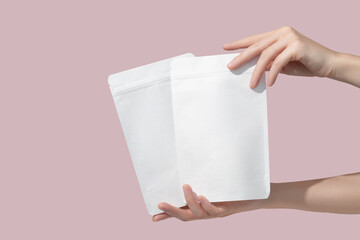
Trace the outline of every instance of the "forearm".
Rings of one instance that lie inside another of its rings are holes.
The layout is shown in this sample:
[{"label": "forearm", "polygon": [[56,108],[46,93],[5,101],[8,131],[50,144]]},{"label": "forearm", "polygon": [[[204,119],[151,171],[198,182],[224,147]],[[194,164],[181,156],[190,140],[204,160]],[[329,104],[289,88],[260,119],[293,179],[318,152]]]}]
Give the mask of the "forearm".
[{"label": "forearm", "polygon": [[335,53],[333,58],[332,65],[332,69],[328,77],[337,80],[354,85],[355,86],[360,87],[360,57],[358,56],[353,55],[344,53]]},{"label": "forearm", "polygon": [[308,211],[355,214],[356,213],[360,213],[360,173],[358,173],[328,178],[304,181],[283,183],[272,183],[271,188],[271,193],[265,205],[265,208],[283,208],[304,210]]}]

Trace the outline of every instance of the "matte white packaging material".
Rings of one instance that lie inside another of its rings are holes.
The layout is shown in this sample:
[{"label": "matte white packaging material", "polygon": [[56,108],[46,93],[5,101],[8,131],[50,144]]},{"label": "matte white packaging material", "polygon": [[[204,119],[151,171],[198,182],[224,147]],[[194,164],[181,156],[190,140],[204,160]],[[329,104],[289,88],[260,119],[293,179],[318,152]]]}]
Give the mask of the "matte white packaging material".
[{"label": "matte white packaging material", "polygon": [[270,192],[268,138],[266,86],[264,74],[258,87],[254,89],[249,88],[250,79],[257,61],[257,57],[233,72],[227,69],[227,65],[238,53],[190,58],[174,59],[171,64],[172,98],[176,143],[176,152],[181,184],[190,184],[197,195],[205,195],[211,202],[257,199],[263,199],[268,197]]},{"label": "matte white packaging material", "polygon": [[[164,60],[139,67],[118,73],[110,75],[108,81],[128,147],[145,202],[147,211],[152,215],[162,212],[157,206],[160,202],[164,201],[179,207],[184,205],[184,199],[182,189],[179,181],[179,177],[175,155],[175,141],[171,97],[170,72],[170,63],[173,58]],[[195,56],[189,53],[174,58],[187,58]]]}]

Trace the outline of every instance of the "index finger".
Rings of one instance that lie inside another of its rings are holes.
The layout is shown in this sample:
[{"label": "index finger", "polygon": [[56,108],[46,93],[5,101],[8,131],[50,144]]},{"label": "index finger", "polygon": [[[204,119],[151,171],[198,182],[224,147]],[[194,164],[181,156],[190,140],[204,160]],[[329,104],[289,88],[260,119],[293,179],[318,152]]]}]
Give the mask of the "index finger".
[{"label": "index finger", "polygon": [[242,48],[246,48],[258,41],[274,33],[275,30],[274,30],[258,34],[243,38],[242,39],[227,43],[224,44],[223,47],[226,50],[234,50]]}]

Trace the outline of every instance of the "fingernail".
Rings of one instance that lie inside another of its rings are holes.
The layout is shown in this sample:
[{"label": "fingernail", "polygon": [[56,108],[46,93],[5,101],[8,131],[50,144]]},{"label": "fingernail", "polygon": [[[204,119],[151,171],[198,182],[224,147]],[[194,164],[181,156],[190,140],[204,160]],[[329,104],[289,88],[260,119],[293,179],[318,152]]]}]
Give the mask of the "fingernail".
[{"label": "fingernail", "polygon": [[234,65],[234,60],[233,60],[227,65],[229,69],[230,68]]},{"label": "fingernail", "polygon": [[254,84],[255,85],[253,80],[251,80],[249,84],[250,89],[251,88],[254,88]]},{"label": "fingernail", "polygon": [[189,193],[193,190],[192,189],[190,185],[188,184],[184,184],[183,186],[183,190],[184,190]]}]

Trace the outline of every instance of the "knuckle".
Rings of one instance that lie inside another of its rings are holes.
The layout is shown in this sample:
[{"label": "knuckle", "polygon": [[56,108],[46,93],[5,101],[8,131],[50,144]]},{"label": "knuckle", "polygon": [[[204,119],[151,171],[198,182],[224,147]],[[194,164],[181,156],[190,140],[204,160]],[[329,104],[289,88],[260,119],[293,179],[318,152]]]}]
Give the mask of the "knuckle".
[{"label": "knuckle", "polygon": [[289,26],[284,26],[279,29],[279,39],[280,39],[290,40],[299,39],[299,35],[297,31],[293,28]]},{"label": "knuckle", "polygon": [[266,49],[261,53],[259,61],[260,60],[265,60],[269,59],[272,55],[272,53],[271,49],[268,48]]},{"label": "knuckle", "polygon": [[256,49],[257,49],[261,47],[261,43],[262,42],[259,41],[255,42],[252,46],[251,44],[251,48]]},{"label": "knuckle", "polygon": [[246,49],[244,51],[240,56],[243,55],[243,56],[253,52],[256,51],[254,52],[258,52],[261,47],[261,42],[257,41],[259,42],[256,42],[251,45]]},{"label": "knuckle", "polygon": [[286,26],[282,26],[280,29],[281,32],[290,33],[294,32],[294,30],[291,26],[285,25]]},{"label": "knuckle", "polygon": [[272,64],[272,66],[276,67],[275,68],[279,67],[280,63],[280,60],[279,59],[275,59]]},{"label": "knuckle", "polygon": [[264,45],[260,42],[256,42],[243,52],[242,56],[247,56],[251,55],[255,53],[256,54],[261,54],[262,49],[262,45]]},{"label": "knuckle", "polygon": [[259,41],[256,42],[251,45],[254,47],[259,47],[260,43]]},{"label": "knuckle", "polygon": [[301,50],[304,46],[303,43],[299,37],[294,37],[291,44],[293,48],[297,50]]}]

